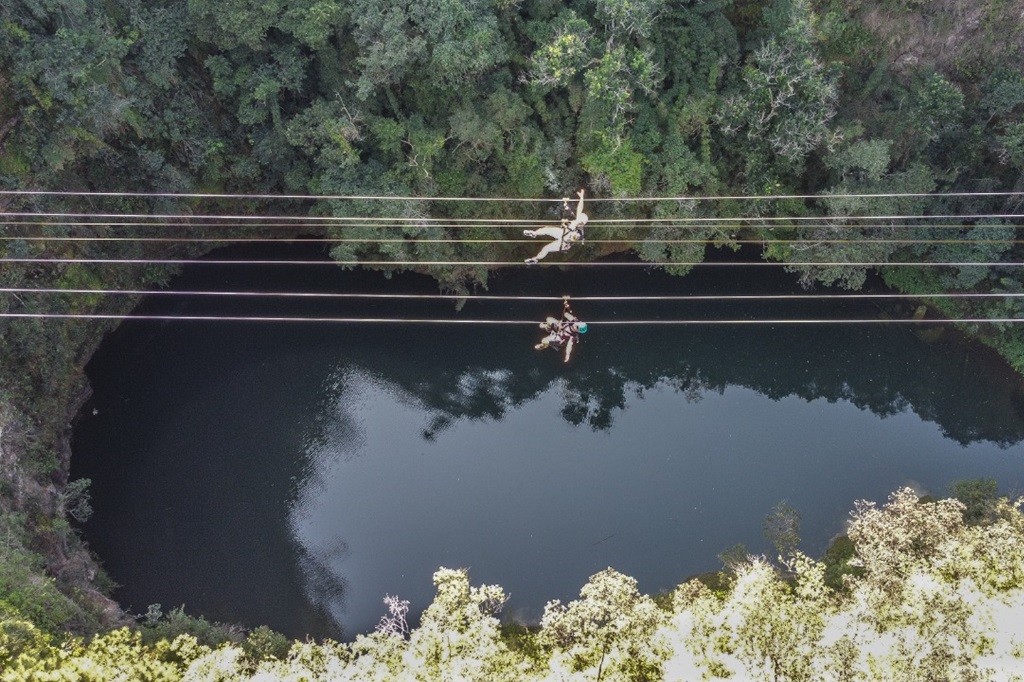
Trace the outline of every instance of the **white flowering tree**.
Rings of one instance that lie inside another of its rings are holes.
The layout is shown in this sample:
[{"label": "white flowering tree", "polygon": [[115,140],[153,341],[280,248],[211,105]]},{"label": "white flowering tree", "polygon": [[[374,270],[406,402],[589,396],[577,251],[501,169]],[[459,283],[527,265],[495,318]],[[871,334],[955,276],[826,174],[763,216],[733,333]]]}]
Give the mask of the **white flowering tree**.
[{"label": "white flowering tree", "polygon": [[735,582],[728,594],[718,596],[696,581],[679,587],[674,598],[675,623],[694,668],[718,677],[736,676],[778,681],[820,680],[819,660],[824,646],[825,627],[834,608],[834,597],[824,583],[824,566],[797,552],[786,565],[793,577],[791,581],[782,581],[776,568],[760,557],[735,566]]},{"label": "white flowering tree", "polygon": [[795,552],[785,563],[789,578],[761,558],[735,565],[735,584],[718,594],[694,581],[679,587],[674,595],[673,615],[664,635],[680,644],[665,663],[666,679],[732,678],[737,680],[925,682],[929,680],[1024,680],[1024,534],[1024,515],[1004,498],[996,503],[985,525],[965,525],[962,504],[954,500],[923,501],[910,488],[896,491],[882,508],[868,502],[857,502],[848,530],[862,574],[846,576],[846,589],[837,593],[824,584],[824,565]]},{"label": "white flowering tree", "polygon": [[667,618],[650,597],[639,593],[635,579],[608,568],[591,577],[580,593],[580,599],[565,605],[557,600],[547,603],[541,622],[540,641],[555,650],[551,667],[556,667],[567,659],[568,667],[576,671],[595,669],[595,679],[658,679],[662,661],[667,654],[667,644],[656,634],[659,627]]},{"label": "white flowering tree", "polygon": [[501,587],[494,585],[470,586],[468,570],[441,568],[432,577],[437,591],[433,602],[422,615],[420,627],[412,633],[402,662],[409,679],[434,682],[438,680],[495,682],[518,679],[527,664],[508,650],[500,636],[500,623],[496,616],[508,599]]},{"label": "white flowering tree", "polygon": [[997,605],[1018,597],[1024,582],[1024,533],[1020,513],[1004,499],[996,504],[995,521],[987,526],[968,526],[963,519],[964,505],[955,499],[921,502],[913,491],[906,487],[892,494],[887,505],[880,509],[867,502],[857,503],[848,532],[857,549],[857,561],[865,570],[864,576],[856,582],[847,627],[859,624],[869,626],[862,656],[869,670],[882,671],[892,680],[921,680],[940,679],[963,680],[988,679],[994,671],[981,663],[996,651],[997,638],[1006,631],[1006,621],[996,622]]}]

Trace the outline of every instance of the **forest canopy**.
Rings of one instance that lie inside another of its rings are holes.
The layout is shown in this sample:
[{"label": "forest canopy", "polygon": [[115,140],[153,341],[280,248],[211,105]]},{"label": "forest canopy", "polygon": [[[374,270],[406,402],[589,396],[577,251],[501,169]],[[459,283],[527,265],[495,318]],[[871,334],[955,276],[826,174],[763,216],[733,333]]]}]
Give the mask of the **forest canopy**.
[{"label": "forest canopy", "polygon": [[[1023,290],[1016,218],[1020,197],[984,193],[1020,191],[1024,162],[1022,4],[941,0],[927,4],[868,0],[765,0],[761,2],[636,0],[271,0],[262,3],[182,0],[92,2],[17,0],[0,7],[0,188],[34,190],[461,197],[558,198],[584,186],[593,198],[820,195],[820,200],[692,201],[604,204],[602,218],[637,219],[618,230],[595,226],[593,238],[620,238],[621,248],[684,275],[708,248],[759,242],[761,258],[787,263],[805,286],[861,287],[873,269],[891,286],[916,296],[947,290],[1015,294]],[[348,238],[331,252],[339,260],[443,261],[454,265],[426,268],[444,288],[460,292],[487,285],[488,269],[468,263],[522,260],[522,254],[484,229],[465,229],[453,243],[451,231],[425,222],[430,218],[525,217],[523,203],[462,204],[424,201],[295,203],[284,212],[402,219],[387,228],[391,243],[357,241],[381,235],[380,227],[325,228],[323,237]],[[17,240],[37,228],[10,225],[0,249],[6,257],[175,255],[185,246]],[[34,278],[59,285],[165,281],[167,269],[129,271],[81,265],[8,265],[3,270],[5,282]],[[199,208],[165,200],[4,196],[0,209],[188,213]],[[1020,297],[929,301],[942,315],[1017,319],[1024,314]],[[1024,337],[1014,324],[973,329],[996,345],[1018,370],[1024,370]],[[963,216],[950,224],[890,218],[864,222],[863,216]],[[612,248],[586,247],[582,258],[600,257]],[[255,200],[243,208],[256,215],[271,209]],[[186,236],[221,236],[195,226]],[[923,263],[925,267],[883,267],[889,263]],[[33,308],[11,299],[7,309]],[[51,233],[77,232],[70,224]]]}]

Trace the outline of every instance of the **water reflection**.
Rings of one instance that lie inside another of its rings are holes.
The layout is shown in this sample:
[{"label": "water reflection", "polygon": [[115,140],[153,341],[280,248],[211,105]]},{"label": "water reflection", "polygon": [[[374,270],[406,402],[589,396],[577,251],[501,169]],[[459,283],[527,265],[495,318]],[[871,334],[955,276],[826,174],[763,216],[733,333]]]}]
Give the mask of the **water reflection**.
[{"label": "water reflection", "polygon": [[[904,328],[593,327],[567,366],[554,354],[533,351],[537,328],[426,328],[172,324],[159,327],[139,323],[114,333],[87,368],[95,390],[75,429],[73,476],[92,478],[96,511],[85,532],[121,589],[115,595],[136,612],[155,602],[249,625],[265,623],[292,635],[351,636],[376,624],[385,593],[397,593],[422,609],[431,599],[431,574],[439,565],[469,566],[475,582],[501,583],[512,595],[511,608],[526,618],[536,617],[547,598],[573,598],[589,575],[610,565],[637,578],[647,592],[669,587],[691,573],[716,568],[718,552],[737,543],[767,551],[760,537],[761,517],[783,498],[803,513],[805,550],[819,553],[858,497],[883,499],[893,488],[911,482],[938,493],[953,479],[992,475],[1006,492],[1024,487],[1024,464],[1015,445],[1024,440],[1020,379],[984,351],[946,337],[928,342]],[[749,284],[712,272],[679,280],[641,272],[619,274],[613,283],[592,275],[541,271],[503,275],[493,285],[494,294],[750,292]],[[372,275],[332,271],[265,274],[199,269],[177,283],[184,288],[430,291],[430,282],[410,276],[387,282]],[[836,315],[878,315],[874,306],[784,309],[757,303],[704,307],[580,302],[574,308],[592,319]],[[412,317],[452,314],[420,303],[297,304],[206,300],[175,302],[148,301],[150,313],[174,304],[193,314],[307,314]],[[462,315],[541,319],[552,311],[469,302]],[[762,279],[764,291],[788,291],[793,284]]]},{"label": "water reflection", "polygon": [[521,619],[537,619],[546,598],[571,598],[589,575],[609,565],[638,578],[646,591],[666,589],[690,574],[716,567],[715,554],[736,541],[763,552],[768,549],[760,537],[760,519],[783,497],[803,512],[805,548],[820,553],[858,496],[883,497],[896,485],[909,484],[939,493],[949,480],[992,475],[1008,485],[1021,485],[1022,464],[1018,455],[991,441],[964,448],[915,415],[903,396],[885,401],[878,415],[847,399],[790,395],[770,397],[746,387],[713,385],[694,370],[642,384],[611,370],[612,399],[581,389],[575,376],[559,376],[536,388],[537,377],[487,369],[465,370],[451,381],[448,392],[411,391],[395,382],[346,370],[348,381],[336,408],[360,446],[356,448],[337,430],[309,456],[320,463],[319,482],[304,493],[291,521],[297,540],[310,547],[344,537],[348,553],[325,564],[349,586],[344,600],[332,599],[308,584],[312,602],[330,604],[332,615],[349,633],[370,630],[383,612],[382,595],[398,593],[421,609],[431,600],[430,574],[440,565],[471,567],[475,581],[500,583],[513,595],[511,606]]},{"label": "water reflection", "polygon": [[[731,386],[745,386],[773,400],[791,396],[810,400],[847,401],[882,417],[910,410],[925,420],[935,422],[946,436],[963,445],[982,440],[1008,446],[1024,441],[1024,383],[988,350],[967,343],[947,330],[942,341],[925,342],[911,329],[895,327],[743,328],[650,328],[596,327],[567,368],[552,354],[531,352],[526,331],[492,333],[478,343],[439,355],[435,331],[406,330],[401,343],[388,338],[384,332],[368,332],[369,353],[357,348],[345,356],[399,386],[437,414],[427,436],[457,417],[501,419],[508,411],[538,396],[556,379],[562,382],[563,403],[559,411],[568,423],[609,430],[631,395],[657,385],[669,385],[696,400],[704,391],[722,391]],[[590,304],[595,317],[614,317],[617,313],[608,304]],[[658,319],[655,312],[633,304],[632,316]],[[871,315],[874,307],[866,303],[848,315]],[[376,357],[383,348],[387,358]]]}]

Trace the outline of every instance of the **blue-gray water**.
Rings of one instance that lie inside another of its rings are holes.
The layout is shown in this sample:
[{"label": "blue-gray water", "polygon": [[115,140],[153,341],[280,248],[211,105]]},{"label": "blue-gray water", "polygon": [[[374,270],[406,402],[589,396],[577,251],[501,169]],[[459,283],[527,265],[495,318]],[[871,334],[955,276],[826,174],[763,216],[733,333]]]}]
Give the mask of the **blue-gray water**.
[{"label": "blue-gray water", "polygon": [[[717,553],[739,542],[756,552],[770,551],[760,532],[763,516],[783,499],[802,513],[802,549],[820,555],[858,498],[879,500],[902,484],[940,495],[953,479],[994,477],[1004,492],[1024,490],[1024,401],[1021,380],[988,353],[947,332],[930,342],[908,327],[592,327],[567,366],[553,353],[532,350],[541,333],[535,327],[295,325],[133,322],[111,335],[88,368],[95,392],[76,425],[72,475],[92,477],[95,513],[84,531],[120,588],[115,595],[134,613],[156,602],[216,620],[270,625],[291,635],[350,637],[372,628],[384,611],[383,595],[398,594],[422,610],[432,597],[431,575],[439,566],[469,567],[473,583],[500,583],[513,596],[508,609],[523,620],[536,619],[548,599],[572,599],[591,574],[609,566],[636,577],[645,593],[670,588],[694,573],[718,568]],[[796,291],[790,278],[767,270],[709,269],[681,279],[631,268],[564,271],[538,268],[501,274],[491,285],[494,294],[774,293]],[[554,303],[470,303],[457,314],[451,304],[398,301],[312,303],[163,298],[146,302],[143,312],[293,314],[540,319],[560,308]],[[431,282],[416,276],[383,277],[319,267],[261,270],[196,266],[173,284],[182,289],[431,292]],[[575,311],[593,319],[723,317],[873,317],[892,311],[890,304],[579,303]]]}]

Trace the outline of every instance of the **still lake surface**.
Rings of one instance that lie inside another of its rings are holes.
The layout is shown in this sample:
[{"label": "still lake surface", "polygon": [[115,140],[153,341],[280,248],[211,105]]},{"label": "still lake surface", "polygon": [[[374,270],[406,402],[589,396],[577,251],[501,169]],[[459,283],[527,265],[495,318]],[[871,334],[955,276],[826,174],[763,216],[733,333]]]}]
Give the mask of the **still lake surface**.
[{"label": "still lake surface", "polygon": [[[636,578],[646,594],[670,588],[693,574],[719,568],[718,553],[740,542],[755,553],[771,551],[760,530],[763,516],[784,499],[802,514],[802,550],[820,556],[859,498],[881,502],[899,485],[942,496],[953,480],[992,476],[1005,494],[1024,491],[1024,399],[1021,379],[989,353],[948,330],[936,338],[908,326],[592,326],[570,362],[532,348],[542,333],[534,326],[294,324],[136,321],[124,324],[105,341],[87,369],[94,391],[75,425],[72,477],[91,477],[95,512],[84,533],[119,587],[114,595],[133,613],[155,603],[222,621],[268,625],[292,636],[349,638],[370,630],[384,613],[384,594],[397,594],[421,611],[432,599],[431,574],[440,566],[469,568],[473,584],[499,583],[512,595],[506,611],[524,620],[536,620],[548,599],[572,600],[590,575],[609,566]],[[541,267],[494,275],[489,294],[590,295],[797,293],[793,278],[770,269],[703,268],[682,279],[633,267],[563,269]],[[457,313],[452,302],[394,300],[324,301],[161,296],[144,301],[139,313],[374,316],[404,318],[451,317],[538,320],[561,309],[553,302],[470,302]],[[172,282],[173,289],[435,293],[427,278],[344,271],[330,266],[286,267],[192,266]],[[578,302],[574,309],[584,319],[877,317],[894,311],[895,302]],[[309,257],[316,249],[275,246],[274,257]],[[267,252],[235,249],[226,255],[263,257]]]}]

